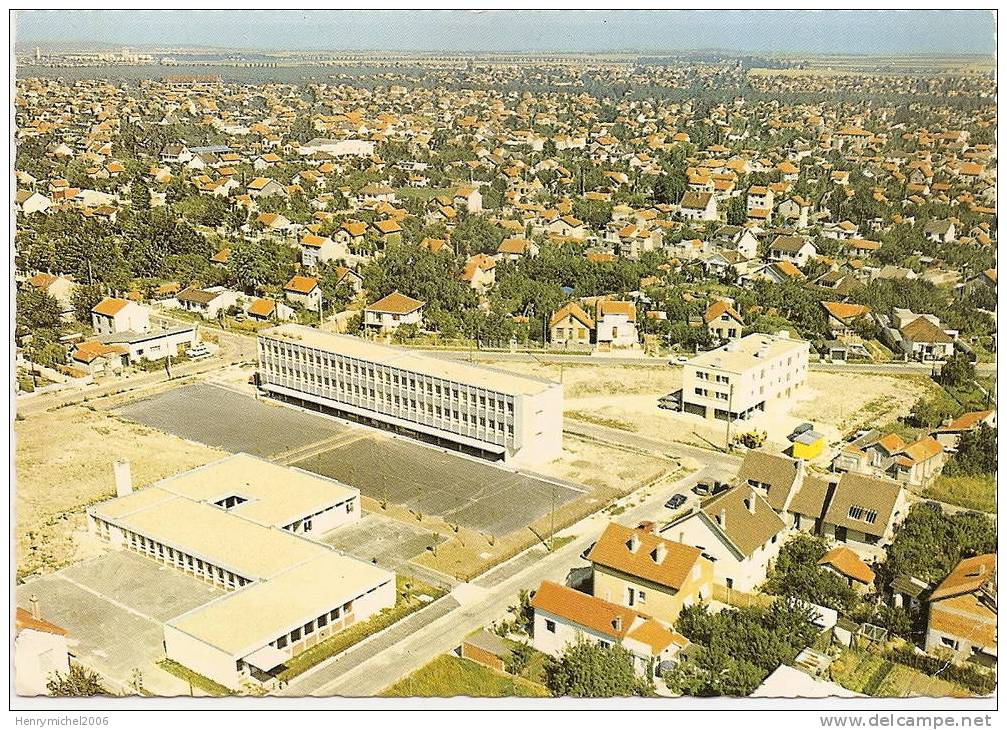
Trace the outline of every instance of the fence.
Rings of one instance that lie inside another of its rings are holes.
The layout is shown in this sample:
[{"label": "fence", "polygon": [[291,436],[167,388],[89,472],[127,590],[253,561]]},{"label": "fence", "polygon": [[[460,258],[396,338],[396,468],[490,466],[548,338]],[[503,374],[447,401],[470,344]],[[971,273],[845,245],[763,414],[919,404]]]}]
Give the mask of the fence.
[{"label": "fence", "polygon": [[718,584],[713,584],[712,598],[717,601],[740,608],[760,607],[765,608],[772,604],[776,598],[773,596],[742,591]]}]

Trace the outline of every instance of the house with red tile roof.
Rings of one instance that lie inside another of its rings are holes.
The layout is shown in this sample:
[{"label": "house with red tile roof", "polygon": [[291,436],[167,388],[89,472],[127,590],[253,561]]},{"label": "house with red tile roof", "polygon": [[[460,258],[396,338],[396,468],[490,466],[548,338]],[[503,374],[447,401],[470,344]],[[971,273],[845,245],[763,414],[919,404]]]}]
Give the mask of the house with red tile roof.
[{"label": "house with red tile roof", "polygon": [[586,641],[607,646],[620,645],[634,657],[634,670],[640,675],[660,676],[659,672],[672,664],[680,651],[689,645],[689,641],[666,624],[643,613],[549,581],[543,581],[530,601],[534,612],[532,645],[541,652],[556,657],[578,641]]},{"label": "house with red tile roof", "polygon": [[66,674],[69,669],[69,651],[67,630],[41,618],[39,602],[34,593],[29,599],[30,609],[17,608],[15,618],[15,632],[13,656],[16,693],[20,696],[36,696],[48,694],[47,682],[56,673]]},{"label": "house with red tile roof", "polygon": [[423,323],[423,313],[426,303],[403,294],[394,290],[392,293],[378,300],[364,309],[364,327],[384,333],[392,332],[403,325],[412,324],[422,329]]},{"label": "house with red tile roof", "polygon": [[930,594],[925,647],[928,652],[937,653],[947,652],[958,661],[972,660],[987,666],[997,666],[997,591],[995,554],[985,554],[961,560],[943,581]]}]

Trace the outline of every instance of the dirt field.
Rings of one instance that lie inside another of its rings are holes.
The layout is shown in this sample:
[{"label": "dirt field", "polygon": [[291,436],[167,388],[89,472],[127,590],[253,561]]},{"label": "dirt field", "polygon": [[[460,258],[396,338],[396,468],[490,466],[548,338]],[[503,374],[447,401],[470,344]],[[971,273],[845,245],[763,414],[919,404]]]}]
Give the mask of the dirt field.
[{"label": "dirt field", "polygon": [[128,459],[131,464],[134,487],[139,487],[177,472],[207,463],[226,454],[148,428],[125,422],[104,413],[74,406],[32,416],[15,422],[16,516],[18,575],[49,573],[83,557],[86,549],[75,535],[86,528],[85,507],[115,494],[112,465],[116,459]]},{"label": "dirt field", "polygon": [[[565,388],[565,412],[567,417],[645,434],[662,434],[675,441],[703,446],[713,444],[723,447],[726,429],[722,421],[708,421],[696,416],[663,410],[657,407],[657,399],[681,387],[682,369],[664,366],[607,364],[566,364],[562,366],[555,364],[508,362],[506,366],[520,372],[563,381]],[[833,444],[852,429],[884,424],[908,413],[915,401],[929,389],[924,378],[912,376],[895,376],[861,373],[829,373],[812,371],[805,386],[793,399],[770,402],[766,412],[746,424],[734,424],[733,431],[758,429],[767,433],[769,442],[783,447],[787,442],[786,437],[800,423],[810,420]]]}]

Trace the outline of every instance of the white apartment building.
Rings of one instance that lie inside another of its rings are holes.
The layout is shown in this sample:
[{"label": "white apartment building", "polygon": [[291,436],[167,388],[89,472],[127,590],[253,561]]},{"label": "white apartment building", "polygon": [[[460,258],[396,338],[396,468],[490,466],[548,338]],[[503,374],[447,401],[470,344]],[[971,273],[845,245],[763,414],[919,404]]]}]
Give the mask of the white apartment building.
[{"label": "white apartment building", "polygon": [[493,369],[431,357],[411,350],[378,344],[352,336],[332,334],[304,326],[288,324],[260,333],[258,341],[259,387],[273,396],[325,411],[488,458],[538,463],[558,457],[562,450],[563,388],[561,384]]},{"label": "white apartment building", "polygon": [[88,509],[89,532],[114,547],[142,553],[161,563],[226,589],[224,594],[164,623],[164,644],[167,657],[233,690],[250,683],[271,687],[287,660],[347,627],[395,604],[395,574],[342,554],[308,537],[360,519],[359,491],[327,478],[239,453],[133,492],[127,463],[116,463],[117,497]]},{"label": "white apartment building", "polygon": [[788,397],[806,381],[808,368],[809,342],[788,337],[784,331],[775,336],[756,333],[728,343],[721,347],[698,355],[685,365],[683,377],[682,406],[684,412],[722,420],[746,419],[764,410],[767,402],[775,398]]}]

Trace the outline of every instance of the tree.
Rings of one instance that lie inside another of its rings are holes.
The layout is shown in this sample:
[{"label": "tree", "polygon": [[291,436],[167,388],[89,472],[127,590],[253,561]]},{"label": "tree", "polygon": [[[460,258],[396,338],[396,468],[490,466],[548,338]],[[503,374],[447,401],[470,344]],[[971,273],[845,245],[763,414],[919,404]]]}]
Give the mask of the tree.
[{"label": "tree", "polygon": [[976,377],[976,367],[964,353],[956,352],[949,357],[942,366],[937,379],[944,387],[955,388],[970,385]]},{"label": "tree", "polygon": [[604,645],[590,642],[582,637],[567,648],[558,660],[554,660],[545,665],[546,685],[555,696],[584,697],[610,697],[643,696],[650,694],[651,688],[649,682],[637,676],[634,670],[633,656],[620,645]]},{"label": "tree", "polygon": [[86,697],[107,694],[107,692],[101,683],[101,678],[97,673],[78,664],[71,664],[67,674],[56,672],[46,685],[49,693],[54,696],[71,697]]},{"label": "tree", "polygon": [[84,284],[76,286],[71,296],[71,303],[74,309],[74,315],[78,322],[87,325],[91,324],[91,310],[100,302],[104,299],[104,290],[102,286],[98,284]]},{"label": "tree", "polygon": [[823,569],[818,563],[828,550],[828,544],[823,538],[806,535],[797,535],[783,546],[763,588],[765,592],[777,595],[796,598],[845,613],[860,601],[857,593],[841,578],[833,572]]},{"label": "tree", "polygon": [[988,474],[995,474],[997,470],[997,430],[982,422],[976,429],[964,432],[960,438],[956,452],[944,469],[944,473],[950,475],[962,474],[973,476]]},{"label": "tree", "polygon": [[20,336],[42,330],[58,330],[61,320],[61,307],[58,301],[46,292],[27,283],[16,291],[16,314],[15,318],[16,334]]},{"label": "tree", "polygon": [[515,675],[521,674],[528,666],[533,656],[535,651],[531,645],[526,642],[521,642],[513,646],[504,663],[505,669],[508,673]]}]

